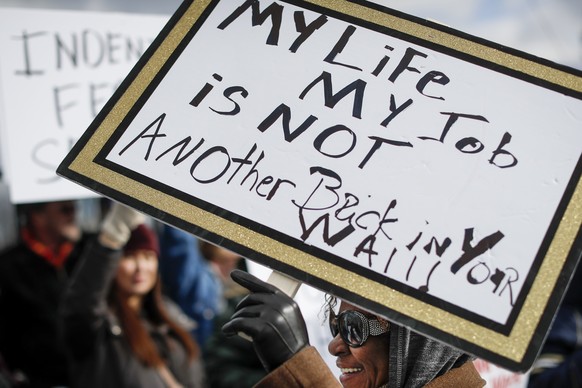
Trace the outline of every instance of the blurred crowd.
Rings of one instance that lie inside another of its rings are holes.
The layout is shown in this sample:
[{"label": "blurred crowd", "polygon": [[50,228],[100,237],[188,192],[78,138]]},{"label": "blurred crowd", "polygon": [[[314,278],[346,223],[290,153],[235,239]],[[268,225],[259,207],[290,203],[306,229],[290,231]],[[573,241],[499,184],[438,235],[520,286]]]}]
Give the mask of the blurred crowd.
[{"label": "blurred crowd", "polygon": [[[305,326],[316,326],[312,311],[302,316],[293,299],[281,296],[277,289],[252,276],[230,275],[237,270],[247,273],[253,264],[235,253],[153,219],[131,208],[106,199],[99,199],[88,213],[80,210],[78,201],[23,204],[15,207],[18,231],[16,241],[6,245],[0,254],[0,387],[251,387],[262,381],[287,381],[273,378],[273,371],[302,355],[316,342],[322,342],[333,356],[326,364],[316,352],[308,355],[299,375],[331,381],[331,386],[339,384],[331,365],[363,352],[363,360],[386,364],[384,373],[368,372],[372,379],[386,378],[387,369],[402,368],[401,361],[390,363],[387,354],[411,352],[402,370],[405,375],[426,374],[429,366],[450,378],[449,367],[479,387],[485,383],[471,364],[473,358],[342,302],[342,310],[327,312],[331,332],[323,340],[311,329],[311,346]],[[531,370],[530,387],[582,387],[582,325],[580,283],[581,271],[577,271],[540,356]],[[356,369],[343,367],[340,379],[346,388]],[[371,325],[369,334],[353,329],[353,323]],[[435,365],[435,350],[450,357]],[[275,328],[275,335],[261,342],[261,335]],[[378,354],[370,353],[373,343],[382,344]],[[248,332],[254,343],[240,336],[235,332]],[[261,323],[253,319],[266,313]],[[421,369],[418,365],[423,357],[427,361]],[[423,350],[413,350],[421,342]],[[316,386],[302,382],[297,386]]]},{"label": "blurred crowd", "polygon": [[199,239],[191,234],[158,222],[130,208],[103,199],[99,201],[99,211],[90,213],[100,220],[84,223],[98,227],[83,229],[78,202],[71,201],[17,205],[18,231],[17,241],[5,247],[0,255],[0,387],[134,387],[215,387],[252,386],[266,374],[252,348],[252,343],[241,338],[226,340],[220,329],[221,323],[229,319],[237,301],[249,291],[232,282],[228,273],[235,268],[246,270],[246,260],[232,252]]}]

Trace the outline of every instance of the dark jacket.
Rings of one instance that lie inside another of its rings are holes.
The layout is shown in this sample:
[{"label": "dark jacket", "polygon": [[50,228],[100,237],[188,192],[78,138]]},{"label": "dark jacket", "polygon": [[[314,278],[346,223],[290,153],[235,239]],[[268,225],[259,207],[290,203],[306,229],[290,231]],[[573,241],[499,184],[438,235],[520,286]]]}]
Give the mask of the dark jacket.
[{"label": "dark jacket", "polygon": [[[135,358],[123,336],[114,314],[109,310],[106,299],[108,291],[115,275],[121,252],[108,249],[95,242],[86,251],[72,280],[63,304],[63,314],[66,344],[71,356],[71,387],[91,388],[112,387],[131,387],[142,388],[165,387],[164,382],[156,369],[144,366]],[[150,333],[174,377],[185,387],[203,387],[204,371],[199,360],[189,361],[185,349],[166,327],[155,327],[148,325]]]},{"label": "dark jacket", "polygon": [[69,277],[76,263],[86,239],[84,237],[71,252],[63,267],[57,268],[47,262],[22,243],[7,249],[0,256],[0,351],[9,367],[13,372],[17,370],[23,372],[32,387],[42,387],[67,385],[67,366],[64,348],[62,344],[58,316],[61,299],[66,288]]},{"label": "dark jacket", "polygon": [[248,294],[248,290],[231,281],[226,288],[226,308],[216,317],[215,322],[214,334],[209,339],[206,344],[204,354],[206,373],[211,388],[252,387],[267,374],[254,350],[253,343],[239,336],[227,337],[222,331],[222,326],[229,321],[236,310],[236,305]]},{"label": "dark jacket", "polygon": [[582,267],[580,263],[571,280],[570,286],[559,309],[540,353],[534,364],[529,377],[528,388],[557,387],[561,388],[570,387],[582,387]]}]

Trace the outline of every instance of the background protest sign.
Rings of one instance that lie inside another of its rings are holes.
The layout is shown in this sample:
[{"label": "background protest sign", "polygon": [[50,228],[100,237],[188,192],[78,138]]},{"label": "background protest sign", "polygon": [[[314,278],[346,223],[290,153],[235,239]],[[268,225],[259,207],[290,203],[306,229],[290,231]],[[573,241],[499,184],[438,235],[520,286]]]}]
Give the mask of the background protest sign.
[{"label": "background protest sign", "polygon": [[56,175],[56,168],[119,85],[162,28],[168,17],[155,15],[136,15],[113,13],[11,9],[3,8],[0,14],[0,102],[0,135],[2,147],[1,154],[4,177],[9,184],[11,201],[15,203],[82,198],[96,194]]},{"label": "background protest sign", "polygon": [[534,360],[581,251],[580,231],[582,128],[582,78],[580,72],[367,2],[327,1],[207,1],[185,2],[60,166],[58,173],[94,190],[314,286],[509,369],[526,370]]}]

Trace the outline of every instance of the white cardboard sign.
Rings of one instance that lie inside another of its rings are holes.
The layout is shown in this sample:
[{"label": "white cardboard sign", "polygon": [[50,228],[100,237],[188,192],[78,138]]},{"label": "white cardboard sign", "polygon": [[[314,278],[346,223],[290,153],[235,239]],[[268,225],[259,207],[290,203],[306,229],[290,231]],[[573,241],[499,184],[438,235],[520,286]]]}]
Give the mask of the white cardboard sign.
[{"label": "white cardboard sign", "polygon": [[225,1],[186,2],[58,170],[61,174],[102,193],[317,287],[506,367],[524,370],[533,362],[561,295],[580,253],[580,160],[582,153],[582,79],[577,71],[363,1]]},{"label": "white cardboard sign", "polygon": [[56,167],[104,105],[162,28],[168,17],[156,15],[132,15],[128,14],[1,8],[0,13],[0,108],[0,130],[3,172],[10,188],[11,201],[15,203],[45,201],[88,197],[96,194],[55,175]]}]

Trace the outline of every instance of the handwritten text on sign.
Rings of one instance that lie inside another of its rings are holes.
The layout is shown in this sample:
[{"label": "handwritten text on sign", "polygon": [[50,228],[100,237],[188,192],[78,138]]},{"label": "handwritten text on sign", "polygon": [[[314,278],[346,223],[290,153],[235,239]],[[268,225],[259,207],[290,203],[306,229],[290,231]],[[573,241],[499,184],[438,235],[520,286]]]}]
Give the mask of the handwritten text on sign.
[{"label": "handwritten text on sign", "polygon": [[0,60],[0,101],[5,115],[0,125],[3,148],[3,164],[10,186],[12,203],[84,197],[94,194],[57,176],[55,172],[56,167],[104,105],[131,68],[144,52],[162,27],[167,17],[148,15],[139,16],[109,13],[7,9],[3,9],[0,15],[0,46],[4,50]]},{"label": "handwritten text on sign", "polygon": [[[582,151],[581,110],[580,101],[421,46],[285,3],[236,1],[219,3],[116,143],[106,159],[336,256],[340,265],[344,260],[503,324],[511,312],[549,224]],[[557,116],[558,110],[572,113]]]}]

